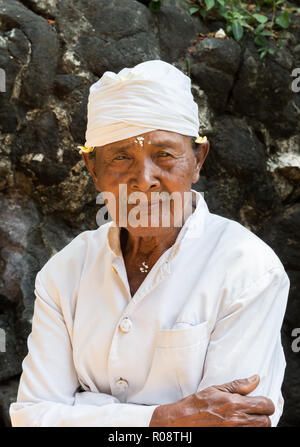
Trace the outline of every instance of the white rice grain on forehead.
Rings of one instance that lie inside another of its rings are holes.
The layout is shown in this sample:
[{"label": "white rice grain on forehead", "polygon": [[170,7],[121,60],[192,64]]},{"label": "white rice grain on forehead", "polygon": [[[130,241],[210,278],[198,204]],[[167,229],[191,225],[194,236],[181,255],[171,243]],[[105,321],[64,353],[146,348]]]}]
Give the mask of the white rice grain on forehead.
[{"label": "white rice grain on forehead", "polygon": [[142,148],[144,144],[144,137],[140,136],[141,137],[135,137],[137,138],[133,141],[136,143],[140,143],[139,144]]}]

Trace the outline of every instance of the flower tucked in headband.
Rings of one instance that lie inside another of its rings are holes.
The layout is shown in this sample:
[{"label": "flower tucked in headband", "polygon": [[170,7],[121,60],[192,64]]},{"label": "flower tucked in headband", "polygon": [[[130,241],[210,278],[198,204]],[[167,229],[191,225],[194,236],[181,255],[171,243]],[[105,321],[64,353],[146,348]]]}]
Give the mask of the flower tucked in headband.
[{"label": "flower tucked in headband", "polygon": [[94,147],[78,146],[76,146],[80,149],[79,153],[82,154],[83,152],[86,153],[92,152],[94,149]]},{"label": "flower tucked in headband", "polygon": [[206,136],[202,137],[198,136],[194,141],[197,143],[201,143],[199,144],[207,142],[207,138]]}]

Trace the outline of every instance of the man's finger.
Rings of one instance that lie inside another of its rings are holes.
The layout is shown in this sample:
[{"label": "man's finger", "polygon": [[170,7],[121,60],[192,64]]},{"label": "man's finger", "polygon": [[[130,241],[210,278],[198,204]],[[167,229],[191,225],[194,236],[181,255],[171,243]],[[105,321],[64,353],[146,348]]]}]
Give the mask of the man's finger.
[{"label": "man's finger", "polygon": [[249,415],[241,413],[242,414],[237,414],[227,421],[226,426],[233,427],[231,426],[240,427],[270,427],[271,425],[271,421],[269,417],[265,415]]},{"label": "man's finger", "polygon": [[236,393],[244,395],[248,394],[254,390],[258,385],[261,378],[257,375],[255,375],[248,378],[234,380],[230,382],[221,385],[215,386],[214,387],[221,391],[232,393]]},{"label": "man's finger", "polygon": [[237,410],[249,414],[272,415],[275,411],[275,406],[271,400],[263,396],[242,396],[238,394],[234,396],[234,404]]}]

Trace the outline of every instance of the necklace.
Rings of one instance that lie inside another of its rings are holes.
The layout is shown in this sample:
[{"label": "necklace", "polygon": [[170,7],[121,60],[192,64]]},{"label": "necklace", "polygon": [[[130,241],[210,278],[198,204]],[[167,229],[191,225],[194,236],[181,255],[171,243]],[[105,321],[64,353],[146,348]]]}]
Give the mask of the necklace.
[{"label": "necklace", "polygon": [[143,263],[142,261],[142,266],[140,267],[139,268],[142,273],[147,273],[149,268],[150,267],[146,264],[145,260]]}]

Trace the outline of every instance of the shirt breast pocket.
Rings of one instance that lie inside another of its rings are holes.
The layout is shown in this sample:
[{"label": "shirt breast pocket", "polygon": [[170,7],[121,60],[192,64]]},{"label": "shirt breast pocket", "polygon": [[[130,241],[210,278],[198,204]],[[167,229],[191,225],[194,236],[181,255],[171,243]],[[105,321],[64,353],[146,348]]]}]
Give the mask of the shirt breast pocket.
[{"label": "shirt breast pocket", "polygon": [[176,322],[172,329],[162,329],[157,331],[156,336],[155,346],[158,348],[168,348],[175,349],[195,347],[195,345],[200,344],[203,340],[208,338],[208,322],[206,321],[199,324],[193,325],[190,323],[180,322]]},{"label": "shirt breast pocket", "polygon": [[151,366],[144,389],[151,398],[151,403],[156,403],[165,404],[177,401],[188,395],[196,392],[202,377],[205,358],[209,337],[209,326],[207,321],[193,326],[189,323],[181,323],[177,322],[172,329],[162,329],[157,331],[155,339],[154,355]]}]

